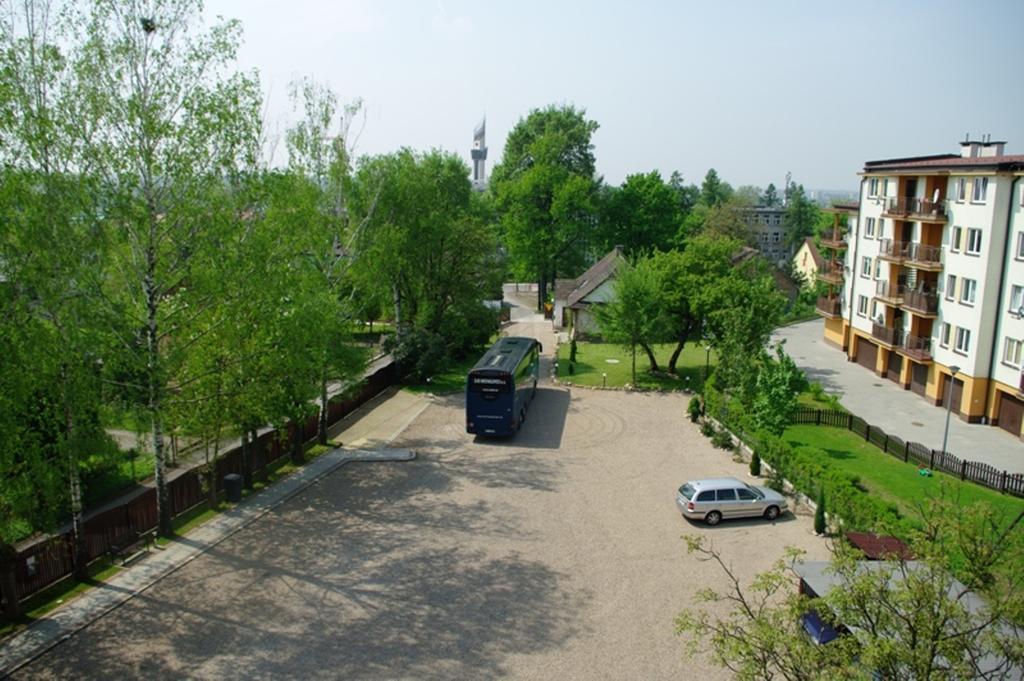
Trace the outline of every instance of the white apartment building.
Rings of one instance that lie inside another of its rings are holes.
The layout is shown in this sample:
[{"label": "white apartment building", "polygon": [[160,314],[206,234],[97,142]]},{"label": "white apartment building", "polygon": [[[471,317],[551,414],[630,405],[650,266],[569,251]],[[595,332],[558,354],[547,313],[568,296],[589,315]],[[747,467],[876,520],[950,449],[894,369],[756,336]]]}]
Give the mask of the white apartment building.
[{"label": "white apartment building", "polygon": [[949,405],[965,421],[991,423],[1020,436],[1024,419],[1024,383],[1022,377],[1024,321],[1024,155],[1005,155],[1005,142],[961,142],[961,153],[866,162],[862,172],[860,199],[856,212],[850,210],[849,233],[822,242],[846,257],[835,257],[818,277],[833,287],[817,306],[825,321],[825,340],[843,349],[850,359],[940,406]]}]

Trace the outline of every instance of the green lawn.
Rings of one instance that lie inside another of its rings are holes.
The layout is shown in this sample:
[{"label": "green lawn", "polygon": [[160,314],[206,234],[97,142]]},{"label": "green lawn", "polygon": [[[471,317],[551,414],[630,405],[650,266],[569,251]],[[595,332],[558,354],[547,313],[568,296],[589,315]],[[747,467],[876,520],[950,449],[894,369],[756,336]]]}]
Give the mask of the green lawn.
[{"label": "green lawn", "polygon": [[843,428],[810,425],[792,425],[784,432],[783,439],[795,446],[811,446],[823,449],[830,458],[831,464],[859,477],[864,487],[884,500],[896,503],[905,516],[916,517],[915,504],[931,496],[938,495],[944,485],[947,494],[959,499],[960,504],[988,503],[1003,514],[1018,514],[1024,506],[1024,501],[969,482],[962,482],[957,478],[936,471],[932,477],[920,476],[916,465],[904,462],[884,452],[853,433]]},{"label": "green lawn", "polygon": [[[558,350],[558,379],[575,384],[589,386],[623,387],[632,382],[630,352],[618,344],[579,342],[572,375],[569,371],[570,344],[562,344]],[[705,375],[706,352],[699,344],[691,343],[685,347],[677,363],[678,377],[662,373],[651,373],[649,360],[641,348],[637,348],[637,388],[644,389],[679,390],[688,387],[698,392],[702,388]],[[656,344],[653,349],[660,368],[663,372],[676,345],[672,344]],[[715,363],[715,356],[713,351],[710,357],[711,368]]]},{"label": "green lawn", "polygon": [[481,348],[479,354],[473,353],[463,358],[450,360],[446,368],[442,371],[430,377],[428,381],[404,384],[405,388],[417,393],[428,393],[440,394],[456,392],[462,392],[465,388],[467,374],[480,358],[484,352]]}]

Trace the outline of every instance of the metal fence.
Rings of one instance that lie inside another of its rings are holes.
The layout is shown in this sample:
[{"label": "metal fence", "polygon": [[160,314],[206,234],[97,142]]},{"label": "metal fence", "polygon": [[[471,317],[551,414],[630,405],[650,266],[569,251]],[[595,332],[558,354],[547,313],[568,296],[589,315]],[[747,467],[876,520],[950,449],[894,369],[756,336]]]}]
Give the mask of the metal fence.
[{"label": "metal fence", "polygon": [[1013,496],[1024,497],[1024,475],[1001,471],[986,463],[963,460],[948,452],[928,448],[920,443],[905,441],[897,436],[887,434],[883,429],[869,424],[863,419],[852,414],[835,410],[820,410],[808,408],[799,408],[791,421],[796,424],[806,424],[846,428],[892,456],[928,469],[941,471]]},{"label": "metal fence", "polygon": [[[115,547],[134,542],[138,537],[158,527],[156,492],[154,488],[139,488],[115,506],[97,513],[87,514],[83,527],[87,554],[89,562],[108,553]],[[22,600],[71,575],[73,571],[74,537],[69,529],[58,534],[40,539],[19,547],[16,563],[16,584],[18,596]],[[225,451],[216,462],[215,480],[219,491],[223,491],[224,476],[230,473],[251,473],[255,479],[263,479],[271,466],[288,454],[288,445],[294,433],[295,424],[290,424],[283,429],[265,432],[249,445],[248,462],[244,462],[240,446]],[[396,382],[394,365],[388,364],[367,377],[357,390],[345,397],[328,402],[328,423],[333,424]],[[167,483],[172,517],[177,517],[206,501],[205,474],[196,466]],[[301,426],[303,443],[313,440],[318,433],[318,415],[313,413]]]}]

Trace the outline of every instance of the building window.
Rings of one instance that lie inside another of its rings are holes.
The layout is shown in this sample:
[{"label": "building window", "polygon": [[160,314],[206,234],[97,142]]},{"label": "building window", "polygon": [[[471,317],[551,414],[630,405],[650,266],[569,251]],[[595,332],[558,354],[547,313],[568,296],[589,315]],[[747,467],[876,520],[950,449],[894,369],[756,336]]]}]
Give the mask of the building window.
[{"label": "building window", "polygon": [[1009,304],[1009,311],[1020,316],[1024,316],[1024,286],[1014,285],[1011,288],[1011,294]]},{"label": "building window", "polygon": [[868,298],[861,294],[858,298],[858,315],[863,317],[867,315],[868,303]]},{"label": "building window", "polygon": [[878,195],[879,181],[878,177],[869,179],[868,192],[868,197],[875,197]]},{"label": "building window", "polygon": [[954,349],[958,352],[965,354],[969,352],[970,342],[970,330],[962,327],[957,327],[956,332],[956,340]]},{"label": "building window", "polygon": [[865,223],[865,237],[870,238],[874,238],[875,232],[875,218],[866,218]]},{"label": "building window", "polygon": [[863,256],[862,261],[861,276],[863,277],[870,278],[872,273],[872,258],[869,256]]},{"label": "building window", "polygon": [[781,225],[781,216],[777,215],[776,214],[773,218],[772,223],[774,225]]},{"label": "building window", "polygon": [[883,197],[888,196],[888,191],[889,181],[887,178],[882,180],[881,195]]},{"label": "building window", "polygon": [[878,280],[881,276],[881,268],[882,262],[880,259],[876,259],[875,264],[875,269],[874,278]]},{"label": "building window", "polygon": [[941,346],[945,347],[949,346],[951,331],[951,324],[943,322],[941,328],[940,333],[940,337],[939,341]]},{"label": "building window", "polygon": [[946,290],[945,295],[948,300],[953,300],[956,295],[956,289],[957,279],[956,275],[948,274],[946,281]]},{"label": "building window", "polygon": [[878,238],[885,238],[885,218],[879,218],[878,223]]},{"label": "building window", "polygon": [[1007,337],[1005,340],[1003,356],[1003,362],[1016,368],[1019,368],[1021,363],[1022,347],[1023,343],[1019,340]]},{"label": "building window", "polygon": [[975,303],[976,291],[976,285],[977,283],[975,279],[965,278],[962,280],[961,287],[960,302],[966,304],[972,305]]},{"label": "building window", "polygon": [[780,240],[780,232],[776,231],[772,233],[772,242],[777,244]]},{"label": "building window", "polygon": [[1024,259],[1024,231],[1018,233],[1017,241],[1016,256],[1017,259]]},{"label": "building window", "polygon": [[966,186],[967,182],[965,177],[960,177],[955,180],[954,194],[956,202],[963,202],[966,198]]},{"label": "building window", "polygon": [[972,202],[983,203],[986,199],[988,179],[987,177],[979,177],[974,179],[973,183]]},{"label": "building window", "polygon": [[951,236],[950,249],[955,252],[959,252],[961,247],[962,234],[963,230],[961,226],[954,226]]},{"label": "building window", "polygon": [[874,300],[871,303],[871,316],[874,320],[880,317],[878,311],[878,302]]},{"label": "building window", "polygon": [[978,228],[968,228],[967,232],[966,253],[975,255],[980,254],[982,241],[982,231]]}]

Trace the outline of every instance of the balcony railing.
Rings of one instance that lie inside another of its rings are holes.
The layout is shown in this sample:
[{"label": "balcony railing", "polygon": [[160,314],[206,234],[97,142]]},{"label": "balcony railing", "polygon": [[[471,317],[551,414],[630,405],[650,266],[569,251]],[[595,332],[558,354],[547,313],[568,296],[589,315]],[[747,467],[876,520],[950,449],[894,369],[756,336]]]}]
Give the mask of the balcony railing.
[{"label": "balcony railing", "polygon": [[932,361],[931,348],[931,339],[912,335],[907,335],[903,340],[901,347],[902,353],[918,361]]},{"label": "balcony railing", "polygon": [[938,309],[939,299],[937,295],[933,293],[920,291],[905,291],[903,298],[903,307],[921,315],[937,315]]},{"label": "balcony railing", "polygon": [[940,247],[917,243],[910,243],[906,256],[905,256],[911,265],[920,268],[928,268],[941,267],[941,256],[942,252]]},{"label": "balcony railing", "polygon": [[905,285],[886,281],[876,281],[876,292],[875,297],[884,300],[893,304],[898,304],[902,302],[906,289]]},{"label": "balcony railing", "polygon": [[888,345],[893,346],[898,345],[898,339],[896,330],[893,328],[878,324],[879,323],[872,323],[872,336],[877,339]]},{"label": "balcony railing", "polygon": [[897,241],[887,238],[880,241],[879,257],[887,260],[900,261],[906,258],[910,246],[909,242]]},{"label": "balcony railing", "polygon": [[837,297],[828,297],[826,296],[817,298],[816,311],[826,317],[831,318],[836,318],[841,316],[842,300]]},{"label": "balcony railing", "polygon": [[839,232],[834,232],[831,234],[825,235],[821,237],[820,242],[822,247],[827,249],[840,250],[847,248],[847,243],[843,234]]},{"label": "balcony railing", "polygon": [[823,267],[817,274],[818,279],[829,283],[840,284],[843,282],[843,265],[841,261],[837,260],[832,260]]},{"label": "balcony railing", "polygon": [[888,199],[886,207],[886,213],[896,216],[912,216],[927,219],[945,220],[946,216],[946,211],[944,203],[920,198],[908,197],[898,197]]}]

